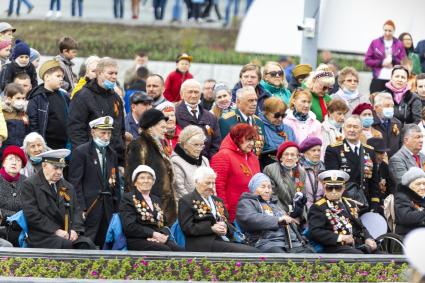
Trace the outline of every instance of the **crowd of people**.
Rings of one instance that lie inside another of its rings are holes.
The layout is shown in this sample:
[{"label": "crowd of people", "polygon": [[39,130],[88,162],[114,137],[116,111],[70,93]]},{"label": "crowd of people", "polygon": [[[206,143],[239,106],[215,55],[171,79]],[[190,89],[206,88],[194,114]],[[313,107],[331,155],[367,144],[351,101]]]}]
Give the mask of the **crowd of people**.
[{"label": "crowd of people", "polygon": [[[58,48],[59,54],[39,66],[40,54],[21,40],[14,40],[15,29],[8,23],[0,23],[0,89],[2,93],[0,120],[1,161],[0,178],[1,245],[19,246],[21,227],[7,218],[22,210],[28,226],[28,247],[95,249],[104,247],[113,216],[118,214],[128,249],[176,251],[309,253],[316,251],[302,233],[329,253],[379,253],[375,239],[359,219],[362,214],[373,212],[388,218],[389,230],[402,236],[414,229],[425,225],[425,158],[423,146],[425,115],[425,73],[424,56],[415,54],[410,34],[405,33],[398,39],[392,36],[396,27],[391,20],[383,24],[384,36],[373,41],[365,56],[365,64],[374,70],[370,93],[359,93],[359,73],[349,65],[339,70],[333,61],[313,69],[308,63],[284,67],[277,62],[269,62],[263,67],[250,62],[241,68],[238,82],[232,88],[211,78],[200,84],[189,71],[193,57],[183,52],[176,57],[176,68],[165,77],[149,72],[147,52],[136,53],[134,67],[127,70],[123,84],[117,81],[118,63],[112,58],[89,56],[77,76],[72,69],[79,47],[78,42],[70,37],[61,38]],[[185,247],[176,244],[170,226],[180,229],[185,237]]]},{"label": "crowd of people", "polygon": [[[219,21],[225,27],[232,23],[233,19],[239,17],[240,12],[241,0],[226,0],[224,10],[224,15],[222,15],[223,9],[220,9],[220,0],[174,0],[172,3],[172,15],[170,21],[180,23],[185,17],[189,22],[192,21],[199,23],[206,22],[214,22]],[[148,0],[130,0],[131,10],[131,19],[136,20],[147,16],[140,13],[141,7],[145,8],[151,5],[155,21],[163,21],[168,0],[153,0],[148,5]],[[14,14],[19,17],[21,14],[21,7],[25,5],[27,14],[31,13],[36,6],[29,0],[9,0],[9,4],[8,8],[5,12],[9,18]],[[46,8],[46,18],[59,18],[63,17],[63,13],[62,0],[50,0],[50,5]],[[125,0],[111,0],[113,15],[117,19],[121,19],[125,17]],[[71,0],[71,16],[82,18],[84,14],[84,0]],[[254,0],[246,0],[244,4],[244,8],[243,15],[247,12]],[[187,15],[183,16],[183,4],[186,7]],[[214,11],[217,17],[213,17],[212,11]]]}]

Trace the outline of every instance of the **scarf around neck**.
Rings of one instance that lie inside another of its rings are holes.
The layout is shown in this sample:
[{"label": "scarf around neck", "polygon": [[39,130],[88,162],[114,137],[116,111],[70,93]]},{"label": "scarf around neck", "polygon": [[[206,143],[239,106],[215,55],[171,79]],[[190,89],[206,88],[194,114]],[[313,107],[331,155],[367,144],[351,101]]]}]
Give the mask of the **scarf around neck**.
[{"label": "scarf around neck", "polygon": [[390,81],[388,81],[385,85],[386,87],[392,91],[394,95],[394,99],[397,104],[401,104],[400,103],[404,96],[407,91],[411,89],[410,88],[408,85],[408,83],[404,88],[400,89],[397,89],[392,85]]},{"label": "scarf around neck", "polygon": [[6,172],[4,167],[3,166],[0,170],[0,174],[6,181],[10,183],[13,182],[17,182],[19,180],[20,176],[19,172],[16,176],[12,176],[10,175]]},{"label": "scarf around neck", "polygon": [[176,144],[175,148],[174,149],[175,153],[177,154],[183,159],[187,162],[192,165],[201,166],[202,164],[202,155],[200,155],[198,159],[196,159],[188,155],[180,145],[181,144]]}]

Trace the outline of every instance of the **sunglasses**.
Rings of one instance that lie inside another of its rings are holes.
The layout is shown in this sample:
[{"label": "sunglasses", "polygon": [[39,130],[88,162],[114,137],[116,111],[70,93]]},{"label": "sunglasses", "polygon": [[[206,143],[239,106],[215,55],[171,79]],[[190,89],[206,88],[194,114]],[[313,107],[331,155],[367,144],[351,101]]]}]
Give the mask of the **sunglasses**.
[{"label": "sunglasses", "polygon": [[323,92],[327,92],[333,88],[330,86],[323,86],[322,90]]},{"label": "sunglasses", "polygon": [[331,185],[327,185],[326,184],[325,189],[327,192],[332,192],[334,190],[337,192],[341,192],[343,190],[343,186]]},{"label": "sunglasses", "polygon": [[283,113],[278,112],[274,113],[274,118],[278,119],[282,117],[283,118],[287,117],[286,116],[286,114],[284,113]]},{"label": "sunglasses", "polygon": [[283,75],[283,71],[273,71],[266,73],[273,77],[282,77]]}]

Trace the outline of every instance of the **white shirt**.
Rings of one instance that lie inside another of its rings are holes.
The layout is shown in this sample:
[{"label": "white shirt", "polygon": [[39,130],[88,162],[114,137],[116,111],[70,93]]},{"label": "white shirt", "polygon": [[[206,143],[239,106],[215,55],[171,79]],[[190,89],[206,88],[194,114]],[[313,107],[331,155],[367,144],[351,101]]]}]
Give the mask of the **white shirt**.
[{"label": "white shirt", "polygon": [[353,144],[347,141],[347,142],[350,147],[352,152],[355,153],[356,153],[355,148],[356,146],[357,148],[357,154],[359,154],[359,151],[361,144],[360,140],[359,142],[358,140],[357,144]]},{"label": "white shirt", "polygon": [[248,117],[249,119],[249,125],[252,125],[253,121],[252,120],[252,116],[247,117],[249,116],[247,116],[239,110],[240,113],[243,119],[247,122],[248,122]]},{"label": "white shirt", "polygon": [[195,108],[193,108],[193,106],[186,103],[185,104],[190,114],[193,115],[193,114],[192,110],[196,110],[196,117],[198,120],[199,116],[199,108],[197,104]]}]

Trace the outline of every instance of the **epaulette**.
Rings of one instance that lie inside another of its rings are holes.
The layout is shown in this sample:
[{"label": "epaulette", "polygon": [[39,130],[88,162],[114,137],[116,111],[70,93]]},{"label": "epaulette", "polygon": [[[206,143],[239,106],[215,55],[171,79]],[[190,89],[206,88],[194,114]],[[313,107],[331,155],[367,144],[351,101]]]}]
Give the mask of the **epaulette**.
[{"label": "epaulette", "polygon": [[338,141],[333,143],[329,146],[333,147],[340,146],[344,143],[342,141]]},{"label": "epaulette", "polygon": [[252,115],[255,119],[259,119],[260,120],[259,116],[258,116],[254,114]]},{"label": "epaulette", "polygon": [[357,206],[362,206],[365,204],[360,203],[360,202],[350,198],[344,197],[341,198],[347,203],[351,203],[356,205]]},{"label": "epaulette", "polygon": [[319,200],[315,202],[315,205],[320,206],[324,204],[325,202],[326,204],[326,200],[324,197]]},{"label": "epaulette", "polygon": [[232,117],[236,115],[237,114],[233,111],[231,111],[227,113],[222,116],[223,119],[227,119]]},{"label": "epaulette", "polygon": [[366,148],[368,148],[372,150],[374,150],[374,147],[367,144],[362,143],[362,146]]}]

